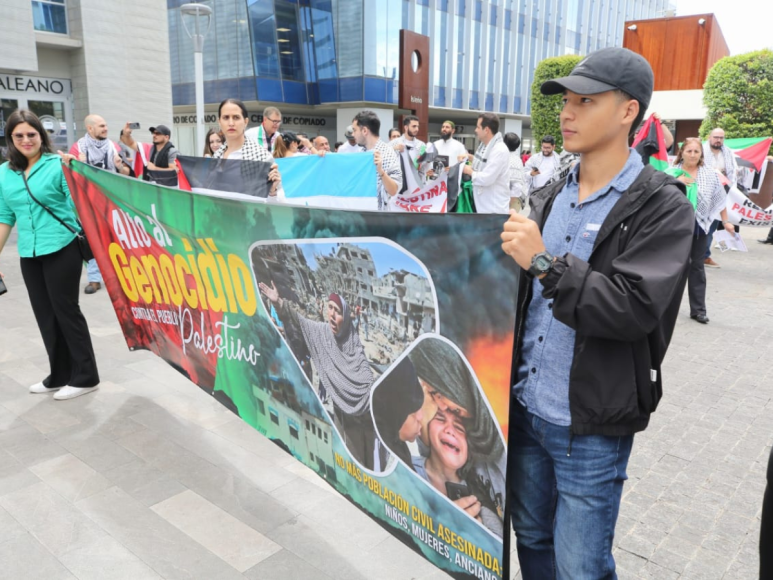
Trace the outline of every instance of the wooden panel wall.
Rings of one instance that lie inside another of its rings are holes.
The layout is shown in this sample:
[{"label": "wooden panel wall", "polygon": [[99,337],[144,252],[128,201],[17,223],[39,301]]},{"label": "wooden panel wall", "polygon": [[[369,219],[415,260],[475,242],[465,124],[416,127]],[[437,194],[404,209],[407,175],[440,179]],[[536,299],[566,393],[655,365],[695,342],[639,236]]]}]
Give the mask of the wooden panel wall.
[{"label": "wooden panel wall", "polygon": [[[691,90],[702,89],[709,70],[716,61],[730,53],[717,21],[712,14],[679,17],[625,22],[625,26],[623,46],[642,55],[651,63],[655,76],[655,90]],[[697,22],[702,18],[706,20],[703,26]],[[636,30],[628,30],[631,25],[636,25]]]}]

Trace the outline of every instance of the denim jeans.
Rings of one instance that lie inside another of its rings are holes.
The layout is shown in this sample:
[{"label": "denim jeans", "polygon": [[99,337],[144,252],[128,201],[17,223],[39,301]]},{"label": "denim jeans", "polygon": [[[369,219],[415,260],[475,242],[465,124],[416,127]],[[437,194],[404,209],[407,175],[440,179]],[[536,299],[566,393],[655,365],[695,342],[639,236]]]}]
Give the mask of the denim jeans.
[{"label": "denim jeans", "polygon": [[514,399],[510,419],[512,427],[508,449],[510,466],[511,514],[523,580],[571,579],[576,580],[617,579],[612,551],[613,539],[633,436],[614,437],[595,435],[578,435],[571,438],[569,428],[551,424],[530,413]]},{"label": "denim jeans", "polygon": [[714,220],[711,225],[707,237],[706,251],[704,256],[704,260],[710,258],[711,254],[711,249],[713,242],[713,235],[721,224],[722,221]]},{"label": "denim jeans", "polygon": [[87,282],[95,282],[102,283],[103,281],[98,265],[95,259],[93,259],[87,262]]}]

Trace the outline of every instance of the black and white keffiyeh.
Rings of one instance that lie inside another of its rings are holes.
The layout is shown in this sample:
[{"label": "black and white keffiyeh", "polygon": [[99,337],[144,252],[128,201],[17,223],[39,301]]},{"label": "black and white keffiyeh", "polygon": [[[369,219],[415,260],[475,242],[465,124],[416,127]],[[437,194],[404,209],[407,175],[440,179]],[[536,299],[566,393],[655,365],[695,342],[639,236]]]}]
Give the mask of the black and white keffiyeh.
[{"label": "black and white keffiyeh", "polygon": [[[734,154],[727,146],[723,145],[721,151],[724,158],[725,174],[734,186],[737,182],[736,168],[737,168]],[[703,144],[704,154],[704,163],[710,168],[715,169],[715,157],[712,148],[708,142]]]},{"label": "black and white keffiyeh", "polygon": [[117,154],[116,148],[109,139],[95,139],[87,134],[78,141],[78,151],[86,155],[86,164],[112,171],[116,171],[114,159]]},{"label": "black and white keffiyeh", "polygon": [[474,172],[482,171],[488,161],[491,152],[497,143],[503,142],[502,134],[499,131],[489,142],[488,144],[480,144],[475,153],[472,168]]},{"label": "black and white keffiyeh", "polygon": [[[726,207],[726,193],[720,182],[718,175],[714,169],[704,164],[699,167],[695,180],[698,189],[697,204],[695,212],[696,220],[698,224],[704,232],[708,233],[712,222],[718,218],[721,211]],[[676,166],[683,169],[682,163]]]}]

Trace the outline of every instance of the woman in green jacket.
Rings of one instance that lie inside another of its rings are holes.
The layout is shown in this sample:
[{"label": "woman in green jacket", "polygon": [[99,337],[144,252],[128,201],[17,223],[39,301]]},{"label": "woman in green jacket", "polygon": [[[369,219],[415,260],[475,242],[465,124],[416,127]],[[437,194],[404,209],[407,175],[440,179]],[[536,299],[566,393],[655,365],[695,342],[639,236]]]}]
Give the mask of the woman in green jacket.
[{"label": "woman in green jacket", "polygon": [[[8,161],[0,166],[0,254],[15,224],[18,229],[18,249],[21,260],[21,270],[37,322],[49,357],[50,376],[29,388],[32,394],[55,392],[54,398],[58,400],[70,399],[98,389],[99,377],[89,330],[78,303],[78,289],[82,268],[82,259],[75,234],[49,214],[40,204],[44,205],[76,232],[78,227],[68,187],[63,174],[61,156],[52,153],[48,135],[36,115],[20,109],[9,116],[5,128],[8,144]],[[40,203],[34,201],[30,191]]]}]

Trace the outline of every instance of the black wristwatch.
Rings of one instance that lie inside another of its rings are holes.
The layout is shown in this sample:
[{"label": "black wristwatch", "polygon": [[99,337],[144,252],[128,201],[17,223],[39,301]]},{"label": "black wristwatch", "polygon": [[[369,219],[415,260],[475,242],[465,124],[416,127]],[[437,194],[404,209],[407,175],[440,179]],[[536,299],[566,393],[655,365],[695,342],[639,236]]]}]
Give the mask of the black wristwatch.
[{"label": "black wristwatch", "polygon": [[538,277],[549,272],[553,268],[554,260],[555,258],[549,252],[545,251],[535,255],[531,261],[531,265],[528,271],[535,277]]}]

